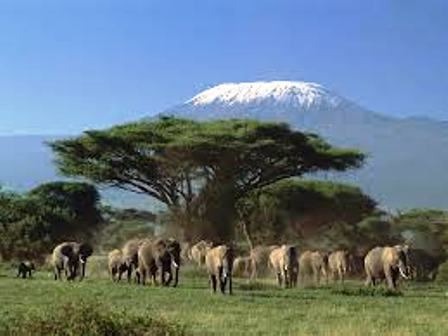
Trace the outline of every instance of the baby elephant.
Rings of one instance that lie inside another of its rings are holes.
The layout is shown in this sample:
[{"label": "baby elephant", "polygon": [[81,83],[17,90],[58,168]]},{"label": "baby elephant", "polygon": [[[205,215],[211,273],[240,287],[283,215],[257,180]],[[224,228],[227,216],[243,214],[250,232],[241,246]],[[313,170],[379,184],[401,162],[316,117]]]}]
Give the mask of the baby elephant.
[{"label": "baby elephant", "polygon": [[35,267],[33,263],[29,261],[22,261],[18,266],[18,272],[17,277],[28,278],[26,277],[31,278],[32,276],[32,272],[35,271]]}]

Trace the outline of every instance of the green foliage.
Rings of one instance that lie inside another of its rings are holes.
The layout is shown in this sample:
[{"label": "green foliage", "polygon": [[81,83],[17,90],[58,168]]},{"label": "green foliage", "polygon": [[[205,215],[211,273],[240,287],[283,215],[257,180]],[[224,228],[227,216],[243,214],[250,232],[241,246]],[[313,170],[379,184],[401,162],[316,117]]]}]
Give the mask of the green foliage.
[{"label": "green foliage", "polygon": [[427,252],[441,261],[446,259],[448,250],[448,212],[442,210],[424,209],[414,209],[400,214],[394,218],[393,229],[397,235],[399,235],[409,244],[413,247],[425,250]]},{"label": "green foliage", "polygon": [[[199,225],[204,234],[213,238],[230,238],[233,233],[232,223],[235,216],[235,202],[249,192],[283,179],[321,170],[344,170],[358,167],[363,163],[364,155],[358,151],[334,148],[314,134],[307,134],[292,130],[286,124],[270,123],[251,120],[223,120],[203,122],[166,117],[161,119],[117,126],[103,131],[90,131],[79,137],[50,143],[56,155],[59,169],[64,175],[88,178],[93,181],[149,195],[164,203],[173,211],[186,213],[179,225]],[[204,235],[202,231],[194,234],[194,227],[183,227],[184,231],[196,235]]]},{"label": "green foliage", "polygon": [[58,336],[84,335],[95,336],[152,336],[185,335],[184,328],[176,324],[167,322],[162,318],[156,318],[149,316],[140,316],[130,315],[124,311],[121,312],[112,310],[95,302],[79,301],[80,302],[67,303],[56,307],[44,314],[39,314],[31,315],[26,314],[10,321],[6,327],[2,330],[0,329],[1,334],[7,336],[25,336],[29,335],[38,336],[45,336],[49,335]]},{"label": "green foliage", "polygon": [[441,264],[438,269],[437,282],[439,282],[448,283],[448,262],[445,262]]},{"label": "green foliage", "polygon": [[87,184],[81,183],[56,182],[42,185],[33,190],[28,194],[22,195],[12,193],[0,192],[0,234],[2,238],[0,242],[0,254],[3,259],[11,259],[12,257],[38,259],[49,252],[55,243],[65,240],[90,239],[101,222],[101,216],[98,207],[99,195],[95,188]]},{"label": "green foliage", "polygon": [[[317,234],[320,241],[326,243],[325,238],[344,245],[344,240],[352,241],[353,226],[374,212],[376,205],[375,201],[363,193],[359,188],[349,185],[339,183],[319,181],[306,181],[294,179],[288,179],[273,184],[251,194],[239,202],[240,209],[250,235],[256,244],[263,243],[267,244],[287,241],[308,240]],[[322,234],[324,229],[327,237]]]}]

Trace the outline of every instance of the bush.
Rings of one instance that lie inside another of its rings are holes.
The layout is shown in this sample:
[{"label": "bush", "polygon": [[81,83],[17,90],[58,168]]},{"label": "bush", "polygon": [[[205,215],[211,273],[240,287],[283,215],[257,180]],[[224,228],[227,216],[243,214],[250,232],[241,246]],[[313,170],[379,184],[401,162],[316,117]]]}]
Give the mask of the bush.
[{"label": "bush", "polygon": [[438,269],[438,273],[436,278],[437,282],[448,282],[448,262],[444,262],[446,263],[441,264]]},{"label": "bush", "polygon": [[58,309],[45,312],[45,314],[35,315],[27,315],[20,316],[10,321],[3,330],[0,330],[0,335],[11,336],[19,336],[23,335],[44,336],[50,335],[59,336],[72,336],[76,335],[101,336],[129,336],[185,335],[185,329],[177,324],[170,323],[163,319],[145,316],[138,316],[130,315],[124,311],[116,312],[110,310],[103,306],[83,301],[75,303],[69,303],[62,306]]}]

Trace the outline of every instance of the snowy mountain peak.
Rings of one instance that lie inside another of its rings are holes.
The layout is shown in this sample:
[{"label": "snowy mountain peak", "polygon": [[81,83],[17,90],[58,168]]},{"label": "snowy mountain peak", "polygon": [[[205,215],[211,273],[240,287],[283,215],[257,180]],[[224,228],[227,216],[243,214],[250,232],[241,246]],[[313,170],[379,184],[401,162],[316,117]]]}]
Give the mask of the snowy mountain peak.
[{"label": "snowy mountain peak", "polygon": [[224,104],[228,105],[239,104],[259,103],[268,100],[272,101],[279,104],[286,104],[291,107],[304,107],[308,108],[321,105],[334,106],[338,105],[342,100],[342,98],[320,85],[315,83],[296,81],[273,81],[269,82],[224,83],[203,91],[185,103],[197,106],[211,104]]}]

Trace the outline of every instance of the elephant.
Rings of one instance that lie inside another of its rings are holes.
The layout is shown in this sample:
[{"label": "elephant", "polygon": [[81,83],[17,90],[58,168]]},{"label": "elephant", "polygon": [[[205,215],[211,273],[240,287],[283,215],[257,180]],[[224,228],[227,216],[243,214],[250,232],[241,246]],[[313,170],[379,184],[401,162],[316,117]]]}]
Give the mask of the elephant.
[{"label": "elephant", "polygon": [[108,262],[109,274],[111,275],[112,281],[116,281],[118,282],[120,281],[123,274],[123,273],[127,272],[128,267],[123,257],[123,255],[122,251],[118,249],[113,249],[108,255]]},{"label": "elephant", "polygon": [[32,272],[35,271],[35,266],[33,262],[27,261],[21,261],[18,266],[18,270],[17,277],[21,277],[20,276],[24,279],[28,277],[29,278],[33,277],[32,276]]},{"label": "elephant", "polygon": [[205,265],[205,258],[207,251],[213,247],[213,243],[203,240],[202,240],[197,243],[191,247],[191,256],[192,260],[198,264],[201,267]]},{"label": "elephant", "polygon": [[63,242],[54,248],[52,256],[52,263],[54,270],[54,280],[61,279],[61,273],[64,269],[67,280],[74,280],[78,274],[79,268],[81,264],[81,270],[80,281],[85,277],[85,271],[87,260],[93,253],[93,249],[88,243],[67,242]]},{"label": "elephant", "polygon": [[166,249],[171,258],[171,264],[174,269],[174,280],[173,287],[177,287],[179,279],[179,274],[181,262],[181,255],[182,251],[180,243],[176,240],[172,238],[170,238],[166,240]]},{"label": "elephant", "polygon": [[211,287],[213,292],[216,293],[217,283],[219,281],[219,286],[222,293],[225,294],[226,286],[228,282],[228,289],[230,296],[232,293],[232,270],[234,259],[234,250],[231,246],[225,245],[219,245],[219,246],[209,249],[206,254],[205,261],[206,266],[209,276]]},{"label": "elephant", "polygon": [[350,259],[350,255],[348,251],[344,250],[339,250],[331,253],[328,258],[328,267],[330,275],[333,281],[336,281],[337,277],[342,284],[345,278],[349,272]]},{"label": "elephant", "polygon": [[409,247],[406,245],[394,245],[396,246],[376,247],[369,251],[364,260],[365,271],[367,276],[366,281],[366,285],[371,285],[375,286],[378,280],[386,280],[389,289],[395,290],[397,286],[397,281],[400,275],[405,279],[409,279]]},{"label": "elephant", "polygon": [[241,277],[250,277],[251,273],[251,261],[250,257],[236,257],[233,263],[232,273],[234,276]]},{"label": "elephant", "polygon": [[282,286],[282,283],[284,283],[285,288],[292,287],[297,285],[297,277],[299,265],[298,264],[298,257],[297,250],[295,246],[287,245],[282,245],[282,246],[272,250],[269,256],[269,264],[271,268],[277,276],[279,286]]},{"label": "elephant", "polygon": [[[157,239],[153,241],[144,241],[140,246],[138,250],[138,265],[137,282],[146,285],[146,278],[148,275],[156,286],[157,283],[156,278],[157,272],[160,272],[160,284],[168,286],[172,279],[172,269],[171,269],[173,262],[171,253],[168,250],[168,242],[162,239]],[[168,279],[164,278],[168,273]]]},{"label": "elephant", "polygon": [[300,255],[299,262],[299,273],[300,281],[304,283],[306,282],[305,280],[312,275],[314,279],[315,284],[320,284],[322,277],[327,283],[328,279],[328,255],[326,252],[318,251],[305,251]]},{"label": "elephant", "polygon": [[254,279],[260,276],[266,275],[267,273],[269,261],[269,256],[272,251],[280,246],[277,245],[265,246],[260,245],[253,248],[250,253],[251,267],[251,279]]},{"label": "elephant", "polygon": [[138,270],[138,253],[139,247],[145,242],[150,240],[146,239],[140,239],[132,239],[126,242],[122,248],[123,260],[126,266],[127,270],[127,279],[129,283],[131,280],[133,270]]}]

